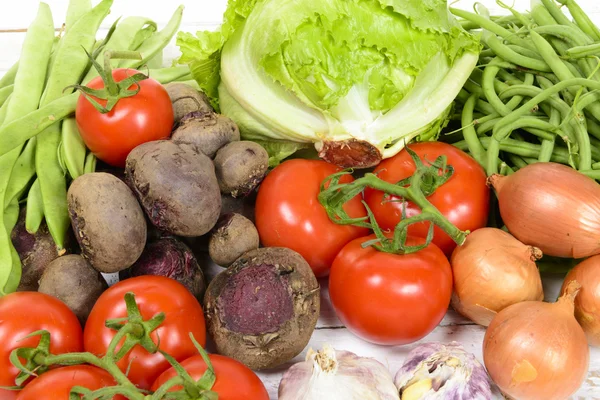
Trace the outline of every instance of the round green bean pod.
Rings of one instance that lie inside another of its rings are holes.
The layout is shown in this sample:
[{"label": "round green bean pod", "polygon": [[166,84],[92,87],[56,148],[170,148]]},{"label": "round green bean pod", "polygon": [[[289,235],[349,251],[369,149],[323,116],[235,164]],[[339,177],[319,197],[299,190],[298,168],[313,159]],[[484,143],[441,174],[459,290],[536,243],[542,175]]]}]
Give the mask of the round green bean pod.
[{"label": "round green bean pod", "polygon": [[[545,90],[531,99],[513,112],[507,116],[494,127],[493,134],[494,139],[490,145],[490,149],[488,149],[488,157],[493,156],[498,148],[492,148],[493,142],[501,140],[509,135],[511,130],[511,125],[536,105],[565,89],[571,87],[584,86],[590,89],[600,89],[600,82],[592,80],[579,78],[564,81]],[[580,123],[575,123],[578,128],[575,132],[579,143],[579,152],[580,156],[579,169],[589,169],[591,166],[591,152],[589,138],[584,128],[583,131]],[[492,149],[491,156],[489,150]]]},{"label": "round green bean pod", "polygon": [[508,153],[508,158],[513,165],[518,169],[520,169],[525,167],[528,165],[521,157],[511,153]]},{"label": "round green bean pod", "polygon": [[564,14],[556,4],[553,0],[541,0],[542,3],[547,10],[552,16],[554,20],[560,24],[571,27],[573,24]]},{"label": "round green bean pod", "polygon": [[570,13],[578,27],[588,36],[593,40],[600,41],[600,30],[591,20],[588,16],[575,1],[571,0],[557,0],[562,4],[566,5]]},{"label": "round green bean pod", "polygon": [[567,50],[567,55],[570,57],[575,59],[580,58],[592,56],[600,56],[600,43],[595,43],[590,45],[578,46],[572,47]]},{"label": "round green bean pod", "polygon": [[95,172],[96,169],[97,159],[94,154],[90,152],[90,153],[87,154],[84,167],[84,174],[91,173]]},{"label": "round green bean pod", "polygon": [[541,60],[544,60],[538,52],[516,45],[510,44],[505,46],[517,53],[530,58]]},{"label": "round green bean pod", "polygon": [[600,140],[600,124],[599,124],[593,119],[589,119],[585,122],[587,122],[587,127],[589,135],[590,134],[595,138]]},{"label": "round green bean pod", "polygon": [[531,29],[531,32],[535,32],[541,35],[547,35],[557,37],[575,46],[581,46],[591,44],[593,43],[591,39],[578,29],[572,26],[558,25],[544,25]]},{"label": "round green bean pod", "polygon": [[479,141],[477,134],[473,125],[474,120],[473,117],[473,113],[476,102],[479,96],[478,94],[472,94],[464,105],[462,114],[461,123],[463,130],[463,135],[466,142],[472,155],[481,165],[485,165],[485,150]]},{"label": "round green bean pod", "polygon": [[513,34],[513,33],[487,18],[481,16],[467,11],[451,7],[448,10],[454,15],[477,24],[482,28],[491,32],[503,38],[509,42],[535,51],[535,47],[527,41]]},{"label": "round green bean pod", "polygon": [[534,58],[527,57],[516,52],[509,47],[505,45],[494,35],[484,35],[484,40],[497,56],[516,65],[529,69],[545,72],[552,72],[552,69],[547,65],[545,61]]},{"label": "round green bean pod", "polygon": [[463,29],[468,31],[471,30],[475,30],[480,28],[479,25],[473,22],[466,20],[460,19],[459,22]]}]

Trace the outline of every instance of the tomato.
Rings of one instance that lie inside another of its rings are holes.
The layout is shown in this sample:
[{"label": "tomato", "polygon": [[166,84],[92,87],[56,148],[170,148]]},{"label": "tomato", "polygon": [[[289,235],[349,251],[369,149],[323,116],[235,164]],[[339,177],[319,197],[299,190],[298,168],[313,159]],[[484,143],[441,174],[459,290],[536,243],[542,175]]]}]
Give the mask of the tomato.
[{"label": "tomato", "polygon": [[[81,136],[85,144],[97,158],[111,165],[122,168],[130,151],[142,143],[155,140],[166,139],[170,137],[174,120],[172,104],[166,89],[156,80],[149,78],[138,82],[140,89],[138,93],[130,97],[121,98],[110,112],[103,114],[97,110],[91,102],[83,95],[79,97],[76,109],[76,121]],[[139,72],[138,70],[118,68],[111,71],[115,82],[119,82]],[[104,89],[104,82],[98,77],[91,81],[87,86],[93,89]],[[105,107],[107,101],[94,98],[99,103]],[[132,85],[128,90],[134,90],[137,85]]]},{"label": "tomato", "polygon": [[[490,191],[486,184],[486,174],[482,167],[466,153],[449,144],[438,142],[422,142],[407,146],[413,151],[425,162],[434,162],[439,155],[446,155],[448,164],[452,166],[454,171],[450,179],[438,188],[428,199],[447,219],[460,229],[472,231],[486,226],[488,217]],[[401,220],[403,206],[401,201],[391,201],[382,202],[383,192],[367,188],[365,192],[365,200],[373,212],[377,221],[383,229],[392,230]],[[408,151],[404,150],[395,156],[385,160],[378,165],[374,171],[382,180],[395,183],[413,175],[416,167]],[[448,257],[457,245],[446,233],[435,225],[433,243],[442,249]],[[426,237],[430,222],[411,225],[407,233],[417,237]],[[420,213],[420,209],[409,201],[406,206],[406,215],[410,217]],[[392,196],[389,200],[399,200]]]},{"label": "tomato", "polygon": [[[402,345],[414,342],[424,337],[436,327],[445,315],[450,302],[453,282],[450,264],[441,250],[432,243],[424,249],[412,254],[400,255],[381,252],[372,247],[363,248],[361,244],[376,237],[372,235],[349,242],[340,252],[332,265],[329,280],[329,291],[333,308],[341,322],[352,332],[361,338],[372,343],[387,345]],[[408,245],[422,244],[425,240],[410,237],[406,240]]]},{"label": "tomato", "polygon": [[[262,244],[267,247],[287,247],[301,254],[311,267],[317,277],[326,276],[336,255],[343,246],[353,239],[368,234],[368,229],[339,225],[331,221],[317,198],[320,191],[320,185],[325,178],[342,170],[338,167],[321,160],[294,159],[283,162],[267,175],[259,189],[256,202],[256,224]],[[344,208],[351,218],[366,216],[366,211],[362,205],[360,196],[356,196],[345,204]],[[353,181],[352,176],[346,176],[339,182],[346,183]]]},{"label": "tomato", "polygon": [[[269,395],[264,385],[255,373],[243,364],[231,358],[210,353],[209,358],[213,366],[216,378],[215,383],[211,389],[218,394],[219,400],[244,400],[248,399],[257,400],[269,400]],[[207,367],[201,355],[196,355],[181,362],[181,364],[194,380],[199,380],[207,369]],[[152,391],[156,391],[161,385],[177,375],[175,368],[170,368],[158,377],[152,387]],[[182,386],[175,386],[170,391],[182,390]]]},{"label": "tomato", "polygon": [[[105,327],[105,320],[126,317],[127,313],[124,298],[126,293],[133,292],[142,316],[146,321],[160,312],[165,312],[165,320],[151,335],[154,342],[158,343],[160,337],[160,348],[179,361],[198,353],[188,334],[192,333],[200,345],[205,346],[206,336],[205,321],[202,308],[194,296],[180,283],[172,279],[160,276],[140,276],[121,281],[108,289],[100,296],[91,311],[84,329],[84,350],[100,356],[104,355],[116,331]],[[152,354],[138,345],[119,361],[118,366],[124,371],[129,367],[129,379],[143,389],[148,389],[157,377],[171,365],[159,352]]]},{"label": "tomato", "polygon": [[[110,386],[114,386],[116,383],[113,377],[107,372],[97,367],[86,365],[77,365],[58,368],[43,374],[36,378],[21,391],[16,400],[68,400],[71,389],[76,386],[81,386],[91,390],[95,390]],[[126,398],[120,395],[115,395],[112,400],[126,400]]]},{"label": "tomato", "polygon": [[[54,354],[61,354],[71,352],[80,352],[83,348],[83,337],[81,325],[73,312],[63,303],[54,297],[39,292],[15,292],[0,298],[0,386],[14,386],[16,377],[20,371],[12,365],[9,359],[11,352],[15,349],[21,347],[35,348],[39,342],[39,336],[21,340],[26,336],[38,330],[47,330],[51,336],[50,351]],[[17,392],[0,390],[0,400],[10,400],[16,398]]]}]

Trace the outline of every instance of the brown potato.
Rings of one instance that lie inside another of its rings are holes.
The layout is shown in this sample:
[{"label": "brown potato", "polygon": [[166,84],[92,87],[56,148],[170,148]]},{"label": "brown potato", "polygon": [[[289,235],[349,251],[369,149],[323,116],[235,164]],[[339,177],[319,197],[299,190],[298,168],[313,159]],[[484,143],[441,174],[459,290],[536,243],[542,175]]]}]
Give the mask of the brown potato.
[{"label": "brown potato", "polygon": [[205,309],[208,329],[215,343],[218,353],[235,359],[255,370],[274,368],[290,360],[301,352],[308,343],[316,325],[320,309],[320,293],[318,283],[309,265],[298,253],[286,248],[261,248],[246,253],[213,279],[208,288],[205,297]]},{"label": "brown potato", "polygon": [[162,140],[143,144],[135,148],[129,155],[126,162],[126,177],[152,223],[160,229],[171,234],[187,237],[201,236],[210,231],[217,222],[221,207],[221,197],[212,161],[204,154],[195,150],[191,145],[177,144],[171,141]]},{"label": "brown potato", "polygon": [[74,313],[78,318],[83,327],[91,310],[97,300],[103,292],[108,286],[101,274],[88,263],[88,261],[79,255],[67,255],[58,258],[51,262],[45,270],[41,277],[39,284],[39,292],[54,296],[66,304]]},{"label": "brown potato", "polygon": [[147,227],[143,212],[133,193],[125,183],[113,175],[106,173],[97,172],[83,175],[73,181],[68,192],[68,203],[72,226],[80,246],[83,257],[87,259],[94,268],[101,272],[108,273],[117,272],[131,266],[140,256],[145,246],[147,234]]}]

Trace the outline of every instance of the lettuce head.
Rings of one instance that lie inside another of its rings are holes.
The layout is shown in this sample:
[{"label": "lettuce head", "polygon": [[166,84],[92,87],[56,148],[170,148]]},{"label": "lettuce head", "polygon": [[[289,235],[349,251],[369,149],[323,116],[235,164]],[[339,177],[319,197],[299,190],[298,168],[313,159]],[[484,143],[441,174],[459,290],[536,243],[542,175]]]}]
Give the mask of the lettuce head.
[{"label": "lettuce head", "polygon": [[314,145],[322,158],[345,167],[368,167],[396,154],[412,139],[425,140],[435,138],[446,123],[453,101],[476,65],[480,48],[478,38],[464,30],[449,12],[446,0],[229,0],[222,26],[216,31],[203,31],[193,34],[181,32],[176,41],[182,53],[179,62],[189,64],[194,78],[211,100],[214,107],[237,123],[244,139],[258,141],[270,151],[272,159],[283,158],[302,148]]}]

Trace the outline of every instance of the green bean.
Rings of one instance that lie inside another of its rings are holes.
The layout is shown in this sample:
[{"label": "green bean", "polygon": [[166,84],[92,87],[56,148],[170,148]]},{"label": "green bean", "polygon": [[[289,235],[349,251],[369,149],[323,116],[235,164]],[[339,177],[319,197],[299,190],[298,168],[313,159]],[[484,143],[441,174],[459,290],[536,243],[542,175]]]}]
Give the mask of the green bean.
[{"label": "green bean", "polygon": [[33,183],[29,191],[27,198],[26,218],[25,224],[27,232],[34,234],[38,231],[44,217],[44,213],[41,189],[38,178]]},{"label": "green bean", "polygon": [[462,114],[461,123],[463,130],[463,134],[464,138],[467,143],[469,150],[476,161],[485,166],[485,150],[479,141],[477,134],[473,125],[473,113],[476,102],[479,96],[476,94],[472,94],[464,105]]},{"label": "green bean", "polygon": [[561,3],[567,6],[571,15],[575,21],[578,27],[587,35],[592,39],[596,41],[600,41],[600,31],[597,26],[593,23],[586,13],[582,10],[576,2],[572,0],[557,0]]},{"label": "green bean", "polygon": [[119,66],[126,68],[138,68],[146,63],[151,59],[168,44],[176,33],[181,22],[183,10],[183,6],[179,6],[165,27],[162,31],[157,32],[139,46],[136,50],[142,54],[142,60],[124,60]]},{"label": "green bean", "polygon": [[[134,45],[132,37],[139,31],[146,26],[151,26],[155,31],[156,27],[156,23],[148,18],[142,17],[129,17],[121,21],[119,21],[107,42],[103,44],[106,49],[117,51],[134,50]],[[98,76],[98,71],[94,68],[90,68],[82,81],[86,85],[93,79]],[[102,50],[96,58],[96,60],[100,65],[104,65],[104,53]],[[116,68],[119,64],[119,60],[111,60],[111,65]]]},{"label": "green bean", "polygon": [[67,96],[62,97],[32,112],[30,112],[10,122],[6,121],[0,128],[0,158],[12,150],[21,146],[29,139],[37,135],[51,125],[74,113],[79,95],[79,93],[74,93]]},{"label": "green bean", "polygon": [[[538,157],[538,162],[545,162],[550,161],[555,144],[555,136],[550,137],[552,138],[545,139],[541,142],[540,153]],[[549,123],[554,126],[558,126],[560,123],[560,114],[558,110],[553,107],[551,110]]]},{"label": "green bean", "polygon": [[475,30],[480,28],[479,25],[473,22],[461,19],[459,22],[461,24],[462,28],[468,31],[471,30]]},{"label": "green bean", "polygon": [[515,155],[511,153],[508,153],[508,157],[511,162],[513,163],[516,168],[520,169],[526,167],[528,164],[519,156]]},{"label": "green bean", "polygon": [[[488,103],[480,99],[479,98],[476,104],[476,109],[486,114],[491,114],[495,113],[494,108]],[[458,100],[464,103],[469,99],[470,93],[463,89],[462,88],[457,96],[457,100]],[[0,144],[2,140],[2,128],[0,128]]]},{"label": "green bean", "polygon": [[600,56],[600,43],[595,43],[587,45],[579,46],[575,46],[567,50],[567,55],[572,58],[581,58],[591,56]]},{"label": "green bean", "polygon": [[[532,40],[548,64],[559,79],[564,80],[572,79],[577,77],[568,66],[569,64],[565,65],[549,43],[539,34],[535,30],[531,30],[531,36]],[[593,104],[589,109],[593,116],[599,120],[600,120],[600,104]],[[571,94],[576,95],[579,88],[575,87],[569,87],[568,89]]]},{"label": "green bean", "polygon": [[94,154],[90,152],[86,157],[84,169],[84,174],[91,173],[95,172],[96,168],[97,159]]},{"label": "green bean", "polygon": [[183,66],[169,67],[165,68],[155,69],[150,70],[148,75],[162,84],[166,84],[175,81],[191,79],[191,75],[188,64]]},{"label": "green bean", "polygon": [[6,100],[12,93],[14,89],[14,85],[11,84],[0,89],[0,106],[2,106]]},{"label": "green bean", "polygon": [[478,24],[482,28],[491,32],[503,38],[509,42],[535,51],[535,48],[527,41],[513,34],[513,33],[494,22],[482,16],[463,10],[451,7],[450,10],[454,15]]},{"label": "green bean", "polygon": [[72,179],[75,179],[83,174],[86,154],[86,147],[80,135],[75,118],[66,118],[62,124],[62,136],[61,145],[62,157],[66,167]]},{"label": "green bean", "polygon": [[65,23],[65,32],[68,32],[75,23],[82,17],[89,12],[92,8],[91,0],[70,0],[69,5],[67,9],[67,13]]},{"label": "green bean", "polygon": [[[490,145],[490,149],[488,149],[488,157],[495,157],[497,145],[492,148],[492,144],[501,140],[509,135],[511,130],[511,125],[521,117],[527,114],[528,111],[536,105],[565,89],[571,87],[583,86],[595,90],[600,89],[600,82],[593,80],[578,78],[563,81],[546,90],[534,97],[510,114],[504,117],[494,128],[493,133],[494,139]],[[590,148],[589,137],[586,131],[576,130],[577,137],[580,147],[580,160],[579,169],[589,169],[591,165],[591,152]],[[489,150],[492,149],[491,156]],[[497,167],[493,166],[494,171]]]},{"label": "green bean", "polygon": [[547,10],[552,16],[559,24],[571,27],[573,24],[564,14],[560,9],[554,2],[554,0],[541,0],[542,3]]},{"label": "green bean", "polygon": [[36,137],[28,141],[18,158],[13,168],[9,182],[6,188],[5,197],[5,204],[9,204],[13,200],[18,200],[25,191],[27,186],[35,174]]},{"label": "green bean", "polygon": [[[95,43],[96,33],[101,23],[109,13],[113,0],[103,0],[90,11],[78,19],[71,28],[62,38],[61,43],[57,51],[56,62],[52,69],[41,104],[43,106],[63,95],[64,88],[79,82],[89,62],[88,56],[82,47],[90,53]],[[59,147],[61,140],[61,126],[58,122],[48,127],[38,135],[38,145],[36,151],[35,163],[37,175],[41,190],[45,217],[49,232],[59,249],[64,248],[64,243],[70,224],[66,199],[67,191],[64,171],[59,162]]]},{"label": "green bean", "polygon": [[585,122],[587,122],[588,133],[590,134],[594,137],[600,140],[600,124],[599,124],[592,119],[589,119]]},{"label": "green bean", "polygon": [[542,26],[539,26],[531,30],[531,32],[535,32],[541,35],[548,35],[556,37],[566,41],[567,43],[571,43],[576,46],[581,46],[594,43],[585,34],[576,28],[572,26],[558,25],[546,25]]},{"label": "green bean", "polygon": [[10,85],[14,84],[15,77],[17,73],[19,65],[19,62],[16,62],[16,63],[12,65],[10,69],[0,78],[0,88],[3,88]]},{"label": "green bean", "polygon": [[[505,9],[510,11],[514,18],[513,22],[514,21],[525,27],[530,26],[531,22],[526,16],[520,13],[513,8],[507,5],[501,1],[497,0],[496,3],[501,7]],[[497,20],[496,23],[498,23]]]},{"label": "green bean", "polygon": [[597,162],[592,165],[592,169],[596,170],[600,169],[600,162]]},{"label": "green bean", "polygon": [[[500,151],[507,152],[524,157],[537,158],[539,155],[541,146],[539,145],[520,141],[509,138],[499,144]],[[569,164],[569,157],[568,152],[560,148],[556,148],[552,154],[551,161],[565,164]],[[490,143],[494,142],[493,138],[487,137],[479,138],[480,142],[485,149],[489,150]],[[468,151],[468,147],[465,141],[453,143],[453,145],[464,151]]]},{"label": "green bean", "polygon": [[541,60],[543,61],[543,59],[538,52],[521,47],[521,46],[509,44],[510,45],[506,45],[507,47],[517,53],[530,58]]},{"label": "green bean", "polygon": [[496,55],[505,60],[519,66],[530,69],[546,72],[552,72],[552,69],[547,65],[545,61],[534,58],[527,57],[516,52],[507,46],[505,46],[495,35],[488,35],[483,38]]},{"label": "green bean", "polygon": [[[46,72],[54,39],[54,27],[50,7],[45,3],[41,2],[38,7],[38,12],[36,18],[28,28],[22,48],[19,65],[14,80],[14,89],[7,107],[3,128],[23,113],[28,113],[37,109],[44,86]],[[14,226],[7,226],[5,222],[12,223],[13,219],[2,217],[0,221],[0,296],[16,290],[20,276],[20,260],[10,240],[10,232]],[[14,202],[8,203],[4,201],[12,170],[19,157],[21,146],[17,145],[11,150],[3,153],[0,159],[0,211],[7,215],[14,215]],[[18,202],[17,204],[17,217],[18,215]]]},{"label": "green bean", "polygon": [[[514,124],[513,129],[534,128],[532,129],[527,129],[527,131],[541,138],[546,140],[550,140],[557,135],[562,137],[564,134],[557,126],[553,126],[548,122],[535,117],[522,117]],[[481,135],[494,128],[487,125],[485,125],[486,130],[478,130],[477,133]]]}]

